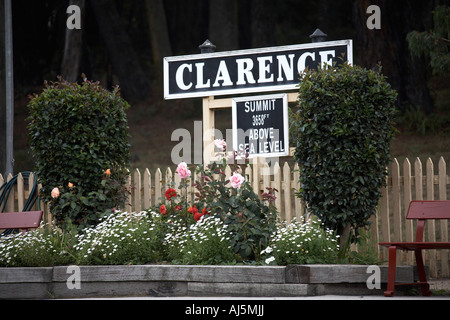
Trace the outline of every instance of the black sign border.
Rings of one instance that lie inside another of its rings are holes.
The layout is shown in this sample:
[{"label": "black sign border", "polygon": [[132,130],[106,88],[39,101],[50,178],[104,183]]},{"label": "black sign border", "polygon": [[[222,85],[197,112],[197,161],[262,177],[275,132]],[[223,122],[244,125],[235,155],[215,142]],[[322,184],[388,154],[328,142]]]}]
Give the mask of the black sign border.
[{"label": "black sign border", "polygon": [[226,51],[210,53],[177,56],[171,57],[166,57],[163,59],[164,79],[164,99],[174,99],[200,97],[227,95],[244,94],[261,92],[284,91],[295,90],[298,84],[281,85],[277,85],[261,87],[248,87],[220,90],[204,91],[170,94],[169,91],[169,63],[175,61],[192,61],[212,58],[238,56],[250,54],[254,54],[275,53],[294,50],[312,49],[346,45],[348,53],[347,56],[347,61],[349,64],[353,64],[353,48],[352,39],[344,40],[322,42],[302,44],[283,46],[261,48],[244,50]]}]

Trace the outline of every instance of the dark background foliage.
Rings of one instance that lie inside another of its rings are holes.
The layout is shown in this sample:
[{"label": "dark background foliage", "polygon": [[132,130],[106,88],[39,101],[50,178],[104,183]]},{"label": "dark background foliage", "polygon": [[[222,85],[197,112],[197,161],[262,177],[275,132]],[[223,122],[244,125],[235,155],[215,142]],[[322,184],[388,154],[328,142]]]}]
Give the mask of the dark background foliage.
[{"label": "dark background foliage", "polygon": [[[216,51],[296,44],[310,42],[309,36],[317,27],[328,34],[328,40],[354,39],[354,63],[371,69],[380,62],[389,82],[398,93],[396,104],[408,125],[407,129],[428,128],[436,133],[450,126],[448,98],[448,76],[433,77],[428,58],[412,56],[405,36],[413,30],[421,32],[434,28],[432,12],[438,5],[448,5],[448,0],[391,1],[387,0],[313,0],[86,0],[13,0],[14,81],[15,95],[15,172],[33,169],[26,136],[27,94],[41,91],[44,80],[54,81],[59,74],[69,81],[81,81],[81,73],[110,89],[115,85],[120,85],[122,95],[132,106],[128,112],[132,137],[131,165],[142,168],[170,165],[170,151],[173,145],[170,140],[171,127],[186,127],[189,131],[193,121],[201,119],[201,99],[185,99],[178,101],[164,101],[162,94],[162,57],[167,56],[199,53],[198,46],[209,38],[217,47]],[[81,31],[66,29],[67,8],[71,3],[80,6],[82,13]],[[368,29],[366,23],[368,18],[367,7],[372,4],[379,5],[381,12],[381,29]],[[0,150],[5,148],[0,140]],[[0,74],[4,71],[0,63]],[[5,93],[0,90],[0,97]]]}]

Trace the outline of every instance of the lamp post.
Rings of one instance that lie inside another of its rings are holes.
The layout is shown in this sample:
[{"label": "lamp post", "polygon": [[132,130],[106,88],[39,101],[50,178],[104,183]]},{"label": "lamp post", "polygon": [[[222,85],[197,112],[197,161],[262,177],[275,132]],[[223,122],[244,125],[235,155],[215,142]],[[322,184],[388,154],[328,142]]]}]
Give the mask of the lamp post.
[{"label": "lamp post", "polygon": [[5,152],[6,156],[6,161],[5,165],[6,173],[6,177],[9,173],[13,174],[14,157],[13,142],[14,109],[14,98],[13,75],[13,50],[12,17],[12,7],[11,0],[4,0],[4,19],[5,41],[4,45],[5,51],[5,94],[6,116],[6,148]]}]

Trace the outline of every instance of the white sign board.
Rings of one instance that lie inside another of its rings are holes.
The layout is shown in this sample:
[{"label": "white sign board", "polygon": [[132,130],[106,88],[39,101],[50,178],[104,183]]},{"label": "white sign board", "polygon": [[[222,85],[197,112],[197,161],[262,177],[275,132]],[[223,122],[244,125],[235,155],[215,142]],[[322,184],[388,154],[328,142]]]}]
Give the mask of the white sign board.
[{"label": "white sign board", "polygon": [[352,65],[352,40],[335,41],[301,44],[286,46],[209,53],[169,57],[165,57],[163,62],[164,70],[164,98],[169,99],[238,94],[247,94],[253,92],[261,92],[295,90],[299,82],[299,74],[306,68],[315,69],[326,64],[330,65],[334,63],[338,65],[346,61]]}]

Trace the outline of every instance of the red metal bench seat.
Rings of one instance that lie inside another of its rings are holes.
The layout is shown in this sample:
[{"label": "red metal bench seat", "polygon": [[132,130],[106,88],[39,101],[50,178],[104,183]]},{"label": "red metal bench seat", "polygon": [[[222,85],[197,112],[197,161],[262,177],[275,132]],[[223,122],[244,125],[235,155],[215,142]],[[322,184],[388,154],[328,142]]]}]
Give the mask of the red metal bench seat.
[{"label": "red metal bench seat", "polygon": [[[406,219],[417,219],[416,238],[414,242],[380,242],[379,245],[389,248],[389,259],[388,280],[387,289],[384,293],[385,296],[394,296],[395,285],[420,285],[421,289],[422,295],[427,296],[432,295],[426,277],[422,254],[422,250],[427,249],[450,249],[450,242],[423,242],[425,221],[429,219],[450,219],[450,201],[446,200],[440,201],[411,201]],[[396,266],[396,253],[397,249],[414,251],[419,279],[420,282],[395,284]]]},{"label": "red metal bench seat", "polygon": [[0,229],[21,229],[22,233],[25,233],[28,229],[33,228],[38,228],[41,222],[43,211],[26,211],[24,212],[12,212],[0,213]]}]

